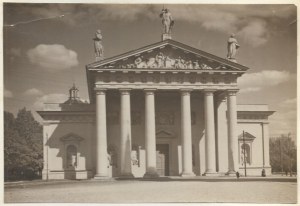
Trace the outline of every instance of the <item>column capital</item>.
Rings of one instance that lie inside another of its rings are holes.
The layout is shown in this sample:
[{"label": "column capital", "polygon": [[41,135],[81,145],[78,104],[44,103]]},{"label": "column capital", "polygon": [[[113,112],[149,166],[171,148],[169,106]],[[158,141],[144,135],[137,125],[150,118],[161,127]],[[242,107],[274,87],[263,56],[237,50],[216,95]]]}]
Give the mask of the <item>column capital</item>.
[{"label": "column capital", "polygon": [[106,93],[107,89],[103,89],[105,88],[101,89],[96,89],[95,91],[96,95],[104,95]]},{"label": "column capital", "polygon": [[130,94],[131,89],[125,88],[120,89],[119,90],[121,94],[121,95]]},{"label": "column capital", "polygon": [[186,95],[190,95],[191,91],[193,90],[191,89],[180,89],[180,91],[181,95],[185,96]]},{"label": "column capital", "polygon": [[154,94],[154,92],[158,89],[144,89],[142,90],[146,93],[144,94]]},{"label": "column capital", "polygon": [[227,91],[227,95],[232,96],[236,96],[236,95],[239,90],[240,89],[228,89],[230,90],[225,90]]},{"label": "column capital", "polygon": [[210,96],[214,94],[213,93],[217,90],[211,89],[204,89],[203,91],[206,96]]}]

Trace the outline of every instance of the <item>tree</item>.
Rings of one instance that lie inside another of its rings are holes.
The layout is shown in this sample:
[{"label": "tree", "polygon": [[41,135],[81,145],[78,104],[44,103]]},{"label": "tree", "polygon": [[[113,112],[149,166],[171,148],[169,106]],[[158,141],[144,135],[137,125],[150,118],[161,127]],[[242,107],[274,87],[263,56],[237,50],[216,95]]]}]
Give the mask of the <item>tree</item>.
[{"label": "tree", "polygon": [[286,135],[281,135],[281,137],[275,138],[270,138],[270,163],[272,167],[273,172],[296,172],[297,170],[297,151],[295,143],[291,138],[290,135],[284,136]]},{"label": "tree", "polygon": [[42,153],[42,126],[36,121],[34,119],[30,111],[28,111],[24,108],[18,112],[17,118],[14,118],[13,114],[8,112],[4,112],[4,159],[5,179],[25,179],[32,178],[38,174],[41,171],[43,158]]}]

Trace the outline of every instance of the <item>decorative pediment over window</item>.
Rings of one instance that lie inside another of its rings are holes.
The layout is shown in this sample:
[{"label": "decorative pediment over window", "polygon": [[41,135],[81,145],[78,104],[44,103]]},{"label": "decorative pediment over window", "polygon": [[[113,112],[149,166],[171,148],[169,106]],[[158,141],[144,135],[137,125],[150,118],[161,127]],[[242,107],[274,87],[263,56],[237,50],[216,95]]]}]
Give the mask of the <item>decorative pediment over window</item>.
[{"label": "decorative pediment over window", "polygon": [[238,136],[238,140],[241,141],[243,141],[245,138],[246,143],[247,142],[253,142],[256,137],[251,134],[247,132],[245,132],[244,135],[244,139],[243,138],[243,133]]},{"label": "decorative pediment over window", "polygon": [[174,136],[172,133],[164,130],[158,130],[156,133],[156,137],[159,138],[173,138]]},{"label": "decorative pediment over window", "polygon": [[61,141],[66,142],[79,142],[84,140],[84,138],[83,138],[78,135],[73,133],[70,133],[60,138]]},{"label": "decorative pediment over window", "polygon": [[183,70],[181,69],[194,70],[217,70],[242,71],[246,71],[248,68],[239,64],[231,62],[226,59],[218,57],[200,50],[193,48],[181,43],[177,42],[173,40],[165,40],[167,41],[160,42],[117,56],[110,58],[88,65],[88,68],[101,69],[130,69],[134,68],[139,69],[176,69]]}]

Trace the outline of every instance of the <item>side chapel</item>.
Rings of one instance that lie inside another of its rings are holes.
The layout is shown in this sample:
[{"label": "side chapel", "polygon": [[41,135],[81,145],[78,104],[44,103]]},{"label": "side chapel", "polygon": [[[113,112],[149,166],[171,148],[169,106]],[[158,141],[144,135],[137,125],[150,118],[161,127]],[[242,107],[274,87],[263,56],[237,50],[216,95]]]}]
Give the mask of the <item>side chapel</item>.
[{"label": "side chapel", "polygon": [[242,176],[246,165],[247,175],[261,175],[263,169],[268,176],[272,173],[269,161],[269,125],[268,117],[274,112],[269,110],[267,105],[237,105],[236,95],[238,91],[237,79],[245,73],[249,68],[237,63],[235,56],[239,45],[233,34],[228,40],[228,54],[226,59],[222,58],[173,40],[171,34],[174,22],[169,9],[163,9],[161,15],[163,26],[162,40],[126,53],[105,59],[103,55],[103,51],[101,30],[97,30],[94,40],[96,61],[86,66],[86,71],[90,103],[82,101],[78,95],[78,90],[75,85],[69,90],[69,99],[63,103],[53,104],[45,103],[44,111],[37,111],[43,119],[44,156],[43,179],[83,179],[92,178],[99,179],[115,177],[121,177],[132,178],[136,177],[155,178],[161,176],[183,176],[181,177],[234,175],[238,171]]}]

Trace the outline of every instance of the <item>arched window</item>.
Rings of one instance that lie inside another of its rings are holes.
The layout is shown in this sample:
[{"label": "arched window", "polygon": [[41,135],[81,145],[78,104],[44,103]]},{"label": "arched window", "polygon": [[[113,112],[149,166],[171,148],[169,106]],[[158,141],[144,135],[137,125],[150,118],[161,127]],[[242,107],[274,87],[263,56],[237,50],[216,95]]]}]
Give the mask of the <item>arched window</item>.
[{"label": "arched window", "polygon": [[248,164],[250,164],[250,155],[251,157],[250,150],[250,146],[247,144],[242,144],[240,149],[241,153],[241,155],[240,156],[242,165],[244,165],[245,161]]},{"label": "arched window", "polygon": [[69,169],[73,168],[73,170],[76,166],[77,168],[77,147],[73,145],[69,145],[67,148],[67,168],[71,168]]}]

